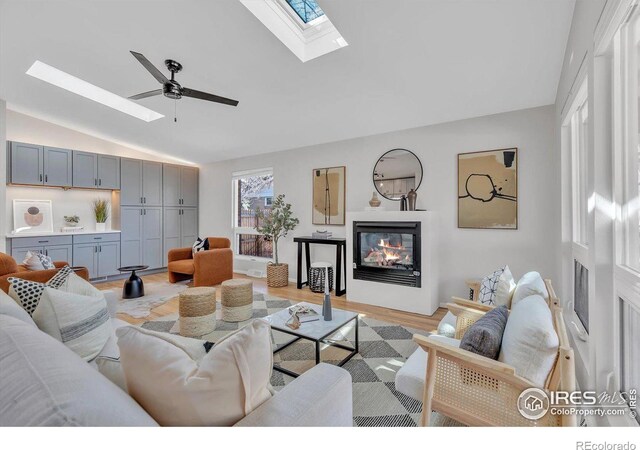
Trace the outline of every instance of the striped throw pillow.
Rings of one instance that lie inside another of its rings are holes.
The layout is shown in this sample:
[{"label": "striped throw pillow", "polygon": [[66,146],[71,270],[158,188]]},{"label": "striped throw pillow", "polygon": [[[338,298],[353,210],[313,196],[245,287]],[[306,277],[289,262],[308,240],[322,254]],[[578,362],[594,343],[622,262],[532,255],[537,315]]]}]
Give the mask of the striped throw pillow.
[{"label": "striped throw pillow", "polygon": [[40,301],[33,315],[33,319],[40,330],[60,341],[86,361],[91,361],[99,354],[111,335],[112,328],[106,302],[104,295],[84,295],[57,289],[45,287],[42,293]]}]

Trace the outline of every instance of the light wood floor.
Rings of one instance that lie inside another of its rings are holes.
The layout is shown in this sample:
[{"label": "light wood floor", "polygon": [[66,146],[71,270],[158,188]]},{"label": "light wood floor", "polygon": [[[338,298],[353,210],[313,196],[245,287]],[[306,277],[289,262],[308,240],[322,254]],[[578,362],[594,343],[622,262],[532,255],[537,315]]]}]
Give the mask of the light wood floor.
[{"label": "light wood floor", "polygon": [[[400,311],[392,309],[347,301],[344,296],[340,297],[332,296],[332,305],[338,308],[361,313],[373,318],[427,331],[434,331],[446,312],[445,308],[439,308],[433,316],[428,316]],[[322,305],[323,295],[314,293],[307,288],[298,290],[292,282],[287,287],[279,288],[269,288],[266,283],[266,279],[254,279],[235,273],[234,278],[248,278],[253,281],[254,290],[294,301],[304,301]],[[150,316],[142,319],[134,319],[127,315],[119,314],[120,319],[136,325],[174,313],[178,312],[178,300],[175,298],[152,310]],[[145,283],[160,282],[167,282],[168,278],[166,273],[155,274],[142,276]],[[117,281],[106,282],[95,284],[98,289],[122,288],[124,280]],[[218,300],[220,297],[220,289],[217,289]]]}]

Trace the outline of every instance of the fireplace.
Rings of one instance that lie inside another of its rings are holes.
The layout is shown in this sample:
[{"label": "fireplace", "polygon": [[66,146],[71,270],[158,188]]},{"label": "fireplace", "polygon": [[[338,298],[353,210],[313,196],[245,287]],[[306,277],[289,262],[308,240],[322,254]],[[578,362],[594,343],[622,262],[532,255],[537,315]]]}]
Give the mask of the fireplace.
[{"label": "fireplace", "polygon": [[421,222],[364,222],[354,221],[353,226],[353,277],[354,279],[421,288]]}]

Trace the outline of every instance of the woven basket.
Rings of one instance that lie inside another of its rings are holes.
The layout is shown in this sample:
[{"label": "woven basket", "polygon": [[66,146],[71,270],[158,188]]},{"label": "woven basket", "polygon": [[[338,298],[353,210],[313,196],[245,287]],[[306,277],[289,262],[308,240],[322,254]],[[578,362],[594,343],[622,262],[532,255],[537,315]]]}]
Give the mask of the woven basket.
[{"label": "woven basket", "polygon": [[284,287],[288,285],[288,264],[284,263],[277,264],[279,265],[271,264],[267,264],[267,283],[268,287]]}]

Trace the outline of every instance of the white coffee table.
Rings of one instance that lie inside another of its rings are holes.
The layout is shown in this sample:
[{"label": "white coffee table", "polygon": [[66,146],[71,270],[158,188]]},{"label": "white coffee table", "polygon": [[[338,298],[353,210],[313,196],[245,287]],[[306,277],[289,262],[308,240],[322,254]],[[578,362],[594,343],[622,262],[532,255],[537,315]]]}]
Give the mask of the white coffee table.
[{"label": "white coffee table", "polygon": [[[297,305],[305,306],[313,309],[320,314],[320,319],[316,321],[302,323],[297,330],[290,329],[286,324],[290,317],[288,308],[263,318],[268,321],[272,329],[297,337],[295,339],[274,350],[274,354],[279,352],[301,339],[309,340],[315,343],[315,363],[320,364],[320,345],[325,344],[340,348],[350,352],[345,358],[338,363],[338,366],[342,366],[359,352],[358,338],[358,314],[353,312],[332,308],[332,321],[325,321],[322,317],[322,307],[318,305],[302,302]],[[327,339],[337,332],[343,327],[353,321],[355,321],[355,345],[352,347]],[[300,375],[287,369],[274,365],[274,369],[293,377],[297,377]]]}]

